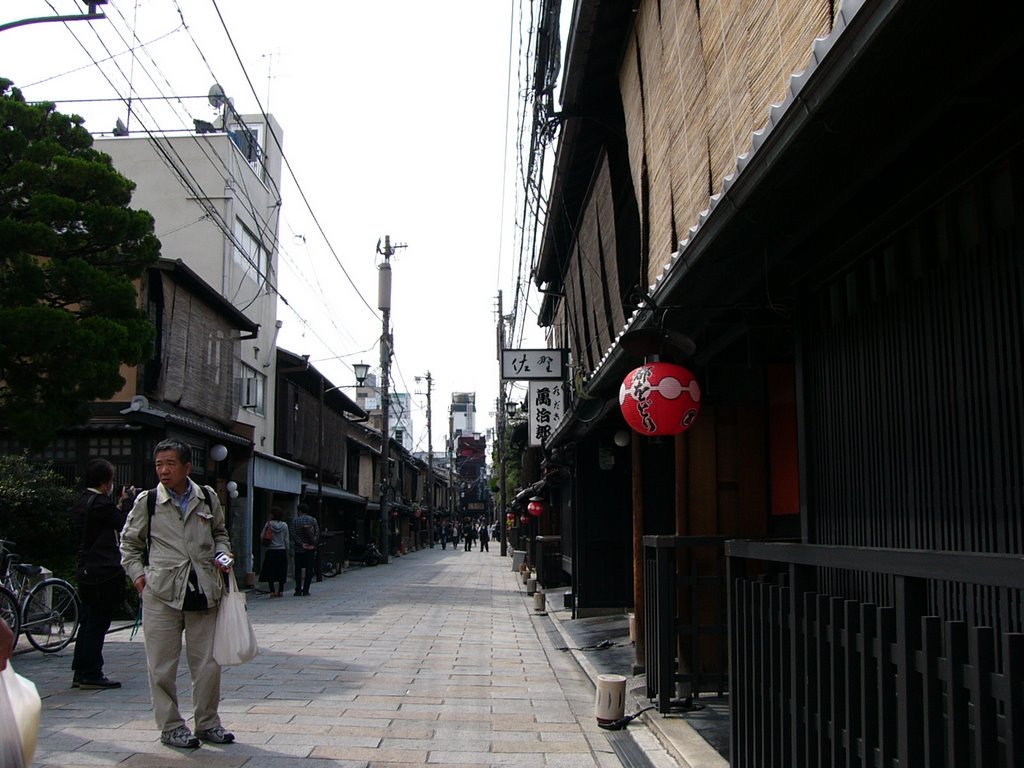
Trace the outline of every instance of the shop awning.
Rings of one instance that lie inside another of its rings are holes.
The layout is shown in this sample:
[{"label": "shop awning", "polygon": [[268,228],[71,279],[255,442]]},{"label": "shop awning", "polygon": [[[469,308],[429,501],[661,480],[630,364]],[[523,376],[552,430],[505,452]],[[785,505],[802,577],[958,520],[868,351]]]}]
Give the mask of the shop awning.
[{"label": "shop awning", "polygon": [[366,506],[367,502],[367,498],[332,485],[325,485],[321,488],[314,484],[307,484],[303,486],[303,491],[306,496],[315,497],[319,495],[321,490],[324,498],[330,498],[339,500],[362,506]]}]

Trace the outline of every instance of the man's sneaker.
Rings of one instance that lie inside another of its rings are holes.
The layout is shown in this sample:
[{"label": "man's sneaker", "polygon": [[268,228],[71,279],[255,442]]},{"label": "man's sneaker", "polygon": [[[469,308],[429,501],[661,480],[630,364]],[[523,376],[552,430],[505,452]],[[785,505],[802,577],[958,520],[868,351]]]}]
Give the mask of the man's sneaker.
[{"label": "man's sneaker", "polygon": [[234,742],[235,738],[234,734],[227,731],[221,726],[215,726],[215,727],[196,731],[196,736],[204,741],[220,744],[229,744]]},{"label": "man's sneaker", "polygon": [[181,748],[194,749],[200,747],[201,743],[199,739],[194,736],[187,726],[182,725],[170,731],[162,732],[161,739],[161,743],[171,746]]},{"label": "man's sneaker", "polygon": [[78,680],[76,684],[73,680],[72,687],[77,687],[83,690],[90,690],[113,689],[121,688],[121,683],[117,681],[113,681],[103,676],[96,678],[83,678]]}]

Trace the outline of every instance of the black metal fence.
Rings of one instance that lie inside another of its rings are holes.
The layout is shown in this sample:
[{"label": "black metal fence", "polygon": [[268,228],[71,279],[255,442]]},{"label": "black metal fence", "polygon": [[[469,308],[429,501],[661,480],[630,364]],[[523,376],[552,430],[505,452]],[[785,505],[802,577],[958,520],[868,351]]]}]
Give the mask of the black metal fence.
[{"label": "black metal fence", "polygon": [[[922,768],[978,766],[1008,768],[1024,764],[1024,641],[1019,618],[1024,589],[1024,558],[1016,556],[734,541],[728,543],[731,693],[731,761],[736,768],[843,766]],[[821,587],[843,583],[842,573],[877,582],[876,594],[887,596],[888,605],[851,598]]]},{"label": "black metal fence", "polygon": [[677,684],[682,684],[683,697],[695,697],[707,693],[722,695],[728,690],[727,657],[723,651],[727,625],[726,573],[724,551],[726,537],[674,536],[645,536],[644,638],[646,693],[648,698],[657,700],[658,711],[664,714],[672,708],[677,696]]}]

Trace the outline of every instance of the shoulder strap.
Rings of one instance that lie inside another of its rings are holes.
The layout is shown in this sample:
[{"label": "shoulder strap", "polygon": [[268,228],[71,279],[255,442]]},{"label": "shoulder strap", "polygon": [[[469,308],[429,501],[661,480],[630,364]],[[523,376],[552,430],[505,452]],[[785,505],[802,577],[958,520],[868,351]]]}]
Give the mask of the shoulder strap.
[{"label": "shoulder strap", "polygon": [[[147,507],[148,511],[147,526],[147,546],[142,559],[144,565],[148,565],[152,537],[151,534],[151,522],[155,512],[156,502],[157,486],[147,492]],[[212,512],[213,509],[210,496],[211,492],[208,486],[201,486],[205,502]]]},{"label": "shoulder strap", "polygon": [[142,562],[144,566],[149,566],[149,554],[151,547],[151,525],[152,519],[155,513],[157,486],[147,491],[147,508],[148,512],[147,521],[147,545],[142,557]]}]

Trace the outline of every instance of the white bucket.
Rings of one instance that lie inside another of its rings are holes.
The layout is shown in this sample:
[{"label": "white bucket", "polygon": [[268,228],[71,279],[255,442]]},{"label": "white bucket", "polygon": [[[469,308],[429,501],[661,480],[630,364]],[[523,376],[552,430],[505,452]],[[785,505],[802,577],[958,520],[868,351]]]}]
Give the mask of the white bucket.
[{"label": "white bucket", "polygon": [[598,675],[595,708],[595,717],[599,723],[606,724],[614,722],[623,718],[625,707],[625,693],[626,679],[623,675],[608,674]]},{"label": "white bucket", "polygon": [[527,580],[527,594],[531,596],[535,594],[537,586],[536,578],[531,576]]},{"label": "white bucket", "polygon": [[545,594],[541,591],[537,590],[533,595],[534,601],[533,609],[538,612],[543,612],[545,609]]}]

